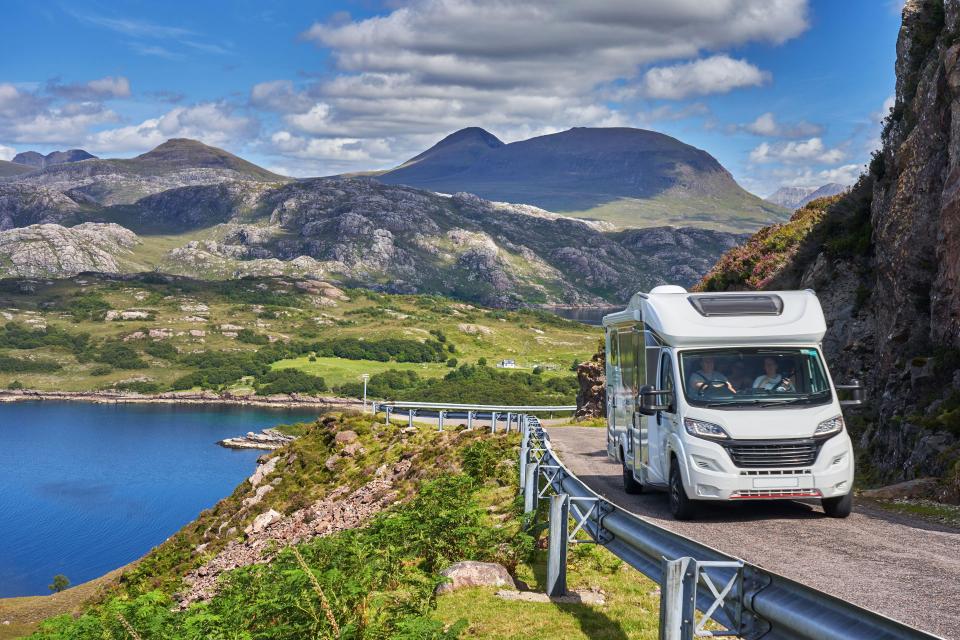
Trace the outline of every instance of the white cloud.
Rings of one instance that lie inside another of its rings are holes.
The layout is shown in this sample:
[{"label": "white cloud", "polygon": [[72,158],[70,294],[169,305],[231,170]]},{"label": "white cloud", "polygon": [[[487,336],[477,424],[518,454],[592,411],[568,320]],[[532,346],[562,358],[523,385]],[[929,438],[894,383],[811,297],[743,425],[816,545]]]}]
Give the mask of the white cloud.
[{"label": "white cloud", "polygon": [[636,118],[640,124],[650,124],[658,122],[683,120],[691,117],[706,116],[710,114],[710,110],[705,104],[697,102],[682,106],[678,108],[669,104],[664,105],[645,111],[641,111],[636,114]]},{"label": "white cloud", "polygon": [[717,55],[711,57],[681,64],[654,68],[647,71],[643,79],[643,91],[646,96],[653,98],[679,100],[692,96],[725,93],[737,88],[760,86],[768,82],[771,77],[769,73],[744,60],[733,59],[726,55]]},{"label": "white cloud", "polygon": [[144,151],[158,145],[171,138],[183,137],[197,139],[214,146],[225,146],[256,132],[257,122],[247,117],[235,115],[227,104],[210,102],[186,107],[176,107],[160,117],[146,120],[138,124],[100,131],[89,136],[86,145],[100,152]]},{"label": "white cloud", "polygon": [[7,146],[0,144],[0,160],[10,161],[17,153],[15,148]]},{"label": "white cloud", "polygon": [[48,92],[63,98],[78,100],[99,100],[115,98],[125,98],[131,96],[130,84],[128,78],[121,76],[108,76],[103,78],[92,80],[85,83],[64,85],[55,80],[48,83],[47,88]]},{"label": "white cloud", "polygon": [[801,120],[795,123],[779,123],[772,112],[766,112],[757,117],[754,121],[734,128],[736,130],[742,130],[759,136],[787,138],[799,138],[822,135],[824,127]]},{"label": "white cloud", "polygon": [[761,143],[750,152],[749,159],[751,163],[760,164],[775,162],[792,163],[807,163],[812,161],[824,164],[833,164],[841,161],[846,158],[846,153],[840,148],[827,148],[820,137],[814,137],[804,141],[792,141],[780,144]]},{"label": "white cloud", "polygon": [[296,91],[293,84],[290,80],[277,80],[255,84],[251,90],[250,101],[253,106],[265,110],[286,113],[301,113],[310,109],[313,103],[311,99],[305,95]]},{"label": "white cloud", "polygon": [[848,185],[854,184],[864,169],[862,165],[848,164],[833,168],[820,170],[815,170],[808,167],[795,171],[784,169],[773,173],[780,179],[779,184],[783,186],[812,187],[819,187],[830,182]]}]

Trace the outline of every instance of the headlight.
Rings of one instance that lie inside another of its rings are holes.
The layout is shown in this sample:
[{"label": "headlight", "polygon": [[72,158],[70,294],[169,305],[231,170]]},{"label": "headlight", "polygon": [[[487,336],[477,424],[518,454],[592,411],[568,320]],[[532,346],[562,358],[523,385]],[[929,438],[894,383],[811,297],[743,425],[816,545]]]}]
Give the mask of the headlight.
[{"label": "headlight", "polygon": [[814,437],[820,437],[834,434],[840,432],[844,426],[844,422],[841,414],[819,423],[814,432]]},{"label": "headlight", "polygon": [[730,437],[721,426],[715,424],[699,420],[688,418],[684,418],[684,425],[688,434],[698,437],[712,439],[727,439]]}]

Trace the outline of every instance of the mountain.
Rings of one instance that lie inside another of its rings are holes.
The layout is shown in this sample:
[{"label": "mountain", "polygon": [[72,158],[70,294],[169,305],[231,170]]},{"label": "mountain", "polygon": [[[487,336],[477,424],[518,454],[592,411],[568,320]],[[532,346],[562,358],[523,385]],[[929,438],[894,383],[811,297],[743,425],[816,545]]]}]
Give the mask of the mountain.
[{"label": "mountain", "polygon": [[666,225],[684,225],[741,232],[786,219],[788,212],[743,190],[712,155],[663,134],[634,128],[580,128],[505,144],[484,129],[474,127],[458,131],[396,168],[378,175],[376,179],[389,184],[401,184],[444,193],[469,192],[490,200],[529,204],[571,216],[608,221],[621,228]]},{"label": "mountain", "polygon": [[34,170],[30,167],[4,160],[0,160],[0,178],[4,177],[20,175]]},{"label": "mountain", "polygon": [[72,149],[67,151],[55,151],[50,153],[45,156],[35,151],[22,152],[15,155],[12,161],[17,164],[28,166],[37,169],[42,169],[50,166],[67,163],[78,162],[90,159],[97,159],[95,156],[81,149]]},{"label": "mountain", "polygon": [[230,180],[281,183],[290,179],[271,172],[221,149],[188,139],[171,139],[151,151],[131,159],[93,159],[80,162],[51,165],[16,180],[19,184],[48,188],[63,193],[82,205],[105,206],[134,203],[140,199],[169,189],[188,186],[214,184]]},{"label": "mountain", "polygon": [[852,435],[864,456],[858,472],[864,476],[892,480],[934,475],[943,477],[939,495],[960,502],[960,410],[960,173],[955,169],[960,152],[960,134],[951,116],[960,106],[960,47],[954,35],[960,31],[960,6],[935,0],[907,0],[897,44],[895,104],[882,132],[882,147],[859,182],[841,196],[813,202],[796,213],[790,225],[762,230],[743,246],[727,254],[701,283],[703,289],[786,288],[815,288],[827,316],[826,356],[837,381],[860,377],[868,389],[869,406],[849,421]]},{"label": "mountain", "polygon": [[765,199],[767,202],[793,210],[799,209],[815,199],[836,195],[848,190],[850,186],[837,183],[828,183],[819,187],[781,187]]}]

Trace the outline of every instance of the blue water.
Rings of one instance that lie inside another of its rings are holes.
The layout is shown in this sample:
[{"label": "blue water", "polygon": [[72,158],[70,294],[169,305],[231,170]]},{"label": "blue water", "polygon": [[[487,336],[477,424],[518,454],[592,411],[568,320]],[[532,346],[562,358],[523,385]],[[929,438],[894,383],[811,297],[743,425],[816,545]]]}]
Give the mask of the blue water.
[{"label": "blue water", "polygon": [[53,575],[63,573],[76,585],[137,559],[229,493],[255,469],[255,460],[263,451],[225,449],[215,444],[218,440],[281,423],[313,420],[318,412],[307,410],[281,410],[217,406],[111,405],[46,401],[0,404],[0,597],[47,593]]}]

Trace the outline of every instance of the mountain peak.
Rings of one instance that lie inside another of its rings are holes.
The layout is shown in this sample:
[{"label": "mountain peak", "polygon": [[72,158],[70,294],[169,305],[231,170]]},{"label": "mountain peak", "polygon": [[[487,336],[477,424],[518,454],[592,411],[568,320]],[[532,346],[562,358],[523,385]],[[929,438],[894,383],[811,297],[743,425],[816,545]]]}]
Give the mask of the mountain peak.
[{"label": "mountain peak", "polygon": [[479,143],[491,148],[496,148],[505,145],[499,138],[482,128],[478,127],[467,127],[450,134],[434,145],[433,149],[437,149],[446,146],[455,144],[472,143]]},{"label": "mountain peak", "polygon": [[254,178],[271,180],[283,178],[222,149],[208,145],[200,141],[187,138],[172,138],[132,160],[137,162],[162,166],[224,169],[233,170]]},{"label": "mountain peak", "polygon": [[95,156],[81,149],[72,149],[65,151],[53,151],[46,155],[41,154],[35,151],[30,151],[18,153],[12,160],[14,163],[40,169],[55,165],[76,162],[91,159],[97,159]]}]

